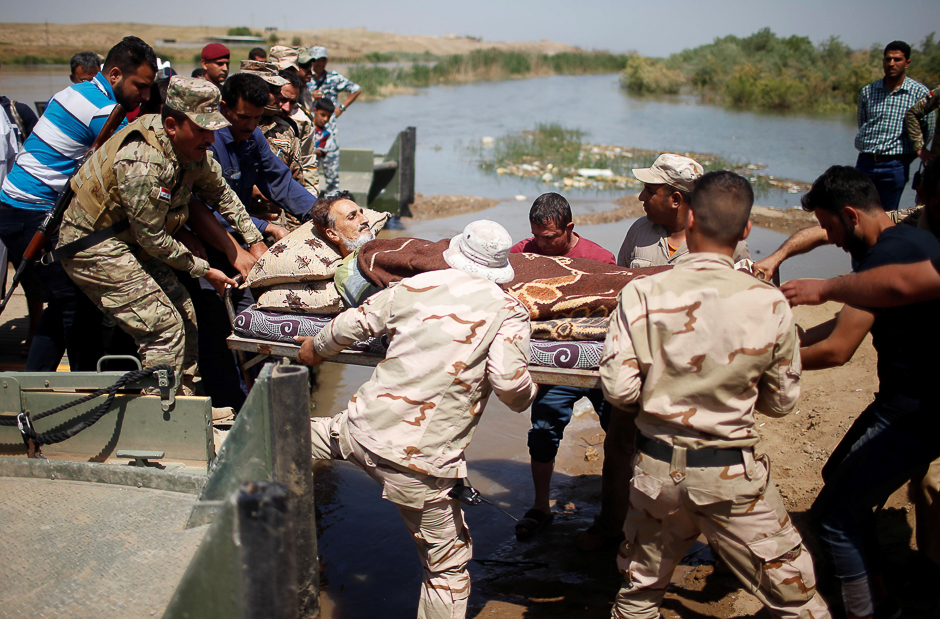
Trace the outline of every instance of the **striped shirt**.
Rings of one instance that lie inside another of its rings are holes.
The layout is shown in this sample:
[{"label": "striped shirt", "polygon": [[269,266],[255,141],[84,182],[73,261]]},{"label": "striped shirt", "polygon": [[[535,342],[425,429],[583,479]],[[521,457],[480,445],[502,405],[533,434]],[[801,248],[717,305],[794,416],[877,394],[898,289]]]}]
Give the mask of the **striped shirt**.
[{"label": "striped shirt", "polygon": [[[912,105],[929,94],[929,90],[923,85],[906,76],[904,81],[895,91],[889,91],[885,88],[883,79],[870,83],[862,89],[858,103],[857,114],[859,131],[855,139],[855,147],[860,153],[886,155],[914,154],[914,148],[904,131],[904,115]],[[927,133],[932,134],[933,119],[928,119]]]},{"label": "striped shirt", "polygon": [[16,163],[5,179],[0,190],[0,201],[9,206],[29,210],[50,211],[78,163],[93,143],[116,103],[113,89],[100,71],[94,80],[73,85],[53,96],[39,121],[16,159]]}]

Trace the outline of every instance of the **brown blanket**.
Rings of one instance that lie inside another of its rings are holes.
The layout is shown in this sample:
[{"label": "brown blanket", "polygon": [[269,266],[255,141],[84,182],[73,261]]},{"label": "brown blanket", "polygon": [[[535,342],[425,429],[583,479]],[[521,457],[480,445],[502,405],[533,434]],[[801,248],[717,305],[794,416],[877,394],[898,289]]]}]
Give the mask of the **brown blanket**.
[{"label": "brown blanket", "polygon": [[[510,254],[510,261],[515,271],[515,279],[502,287],[528,307],[531,320],[546,320],[573,317],[607,317],[616,308],[618,292],[633,278],[667,270],[672,267],[628,269],[581,258],[553,257],[530,254]],[[392,283],[425,271],[449,269],[441,254],[449,245],[449,239],[433,242],[412,238],[377,239],[364,245],[358,256],[358,263],[365,276],[376,284],[385,287]]]}]

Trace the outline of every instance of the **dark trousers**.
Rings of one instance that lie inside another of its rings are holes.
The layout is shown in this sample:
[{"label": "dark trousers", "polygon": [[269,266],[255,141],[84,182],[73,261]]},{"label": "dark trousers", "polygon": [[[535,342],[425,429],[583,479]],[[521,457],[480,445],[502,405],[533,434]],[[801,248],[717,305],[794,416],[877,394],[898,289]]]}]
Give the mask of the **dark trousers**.
[{"label": "dark trousers", "polygon": [[[103,354],[102,335],[102,315],[95,305],[74,285],[60,264],[44,265],[38,262],[29,268],[30,275],[42,285],[47,306],[43,312],[29,352],[25,369],[32,372],[55,371],[67,350],[72,371],[94,371],[98,358]],[[11,262],[19,264],[34,234],[45,217],[46,212],[4,207],[0,208],[0,239],[7,248]],[[58,239],[57,230],[50,238],[49,246],[54,247]]]},{"label": "dark trousers", "polygon": [[876,161],[870,156],[859,154],[855,168],[870,177],[877,188],[883,208],[887,211],[898,209],[902,193],[909,179],[909,173],[911,158],[898,159],[887,161]]},{"label": "dark trousers", "polygon": [[[228,348],[226,338],[232,333],[231,324],[223,300],[213,287],[203,278],[194,279],[187,274],[177,271],[177,275],[190,294],[196,314],[198,330],[199,357],[198,361],[203,388],[216,407],[232,407],[238,412],[247,397],[248,389],[238,365],[236,353]],[[232,289],[232,302],[236,315],[253,305],[255,301],[250,289]],[[231,277],[237,274],[220,251],[206,247],[210,265],[223,271]]]},{"label": "dark trousers", "polygon": [[940,456],[940,442],[937,438],[936,406],[899,396],[887,397],[880,395],[857,419],[830,457],[822,472],[825,483],[811,509],[825,552],[831,559],[836,576],[844,582],[851,582],[880,572],[880,551],[877,539],[873,509],[880,505],[917,472],[922,470]]}]

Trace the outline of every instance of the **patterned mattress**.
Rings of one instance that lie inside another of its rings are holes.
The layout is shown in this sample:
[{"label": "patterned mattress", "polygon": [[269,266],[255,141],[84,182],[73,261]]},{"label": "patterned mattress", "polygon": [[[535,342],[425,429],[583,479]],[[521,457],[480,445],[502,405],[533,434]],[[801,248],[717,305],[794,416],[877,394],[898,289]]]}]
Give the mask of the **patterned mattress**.
[{"label": "patterned mattress", "polygon": [[[314,336],[330,321],[332,317],[301,314],[283,313],[251,308],[237,315],[234,324],[234,331],[240,336],[280,342],[293,343],[296,336]],[[572,369],[597,369],[603,348],[603,341],[555,341],[532,339],[530,343],[531,349],[531,365]],[[387,338],[383,336],[354,344],[350,349],[384,357],[388,343]]]}]

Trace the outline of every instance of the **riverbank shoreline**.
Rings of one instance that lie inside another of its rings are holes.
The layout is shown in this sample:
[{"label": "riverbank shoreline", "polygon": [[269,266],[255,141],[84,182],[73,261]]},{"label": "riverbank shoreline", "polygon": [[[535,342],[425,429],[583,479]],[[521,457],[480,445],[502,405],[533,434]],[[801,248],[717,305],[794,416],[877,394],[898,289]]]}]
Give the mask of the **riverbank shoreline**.
[{"label": "riverbank shoreline", "polygon": [[[416,197],[409,216],[402,216],[403,221],[424,221],[449,217],[486,210],[499,204],[500,200],[481,197],[450,195],[425,196],[419,193]],[[751,217],[752,225],[784,234],[790,235],[804,228],[817,224],[815,217],[799,208],[782,209],[756,205],[752,208]],[[607,224],[642,217],[645,213],[636,193],[620,197],[613,203],[618,207],[597,212],[575,214],[573,219],[576,226]]]}]

